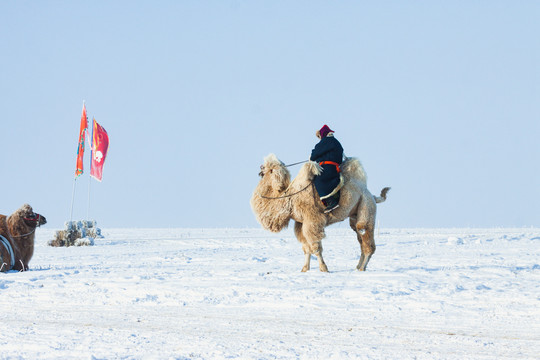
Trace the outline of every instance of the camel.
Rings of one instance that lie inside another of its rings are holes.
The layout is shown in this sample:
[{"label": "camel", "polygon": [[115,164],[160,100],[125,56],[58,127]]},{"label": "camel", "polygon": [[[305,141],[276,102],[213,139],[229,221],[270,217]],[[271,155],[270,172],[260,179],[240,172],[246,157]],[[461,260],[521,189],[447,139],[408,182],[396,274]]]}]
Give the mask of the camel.
[{"label": "camel", "polygon": [[322,255],[322,240],[325,236],[325,227],[349,218],[350,226],[357,235],[361,250],[361,254],[357,267],[358,271],[365,271],[368,263],[376,248],[374,239],[376,204],[385,201],[389,187],[382,189],[380,196],[373,196],[367,188],[367,176],[359,160],[355,158],[347,158],[341,166],[341,173],[344,179],[338,208],[328,214],[324,214],[324,207],[313,185],[313,178],[321,173],[322,167],[317,163],[310,161],[303,165],[295,179],[291,182],[290,172],[284,164],[272,153],[265,158],[259,174],[261,179],[254,191],[250,203],[257,220],[264,229],[274,232],[279,232],[288,226],[290,220],[295,220],[294,231],[296,237],[302,245],[305,256],[305,262],[301,272],[307,272],[310,268],[311,254],[318,258],[320,272],[329,272]]},{"label": "camel", "polygon": [[29,269],[28,264],[33,255],[34,249],[35,231],[37,227],[46,224],[46,218],[39,214],[35,213],[30,205],[25,204],[10,216],[0,215],[0,271],[5,272],[12,270],[25,271]]}]

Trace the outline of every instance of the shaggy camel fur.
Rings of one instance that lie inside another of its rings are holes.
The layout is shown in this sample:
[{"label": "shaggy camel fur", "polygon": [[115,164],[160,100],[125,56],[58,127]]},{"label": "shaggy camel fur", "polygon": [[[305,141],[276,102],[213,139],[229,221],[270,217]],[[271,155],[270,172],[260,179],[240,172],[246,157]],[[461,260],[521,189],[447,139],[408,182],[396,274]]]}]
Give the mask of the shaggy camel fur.
[{"label": "shaggy camel fur", "polygon": [[34,249],[35,229],[39,226],[46,224],[46,217],[35,213],[30,205],[25,204],[11,215],[7,217],[4,215],[0,215],[0,259],[2,262],[0,271],[5,272],[13,269],[21,271],[28,271],[28,264],[33,255]]},{"label": "shaggy camel fur", "polygon": [[319,269],[324,272],[328,271],[322,256],[322,240],[325,236],[325,227],[349,218],[351,227],[356,233],[361,249],[361,256],[356,269],[364,272],[368,263],[375,250],[374,234],[376,210],[376,204],[386,200],[386,195],[390,188],[383,188],[380,198],[373,196],[367,188],[367,178],[360,161],[354,158],[348,158],[341,166],[341,170],[344,180],[344,184],[341,190],[340,207],[328,214],[324,214],[324,207],[313,185],[313,179],[322,169],[317,163],[310,161],[302,166],[296,178],[291,182],[290,173],[286,167],[274,154],[270,154],[264,160],[260,173],[261,179],[254,192],[251,199],[251,206],[259,223],[267,230],[278,232],[287,227],[291,219],[295,221],[294,231],[297,238],[301,243],[305,256],[305,261],[302,272],[309,270],[311,255],[315,255],[319,262]]}]

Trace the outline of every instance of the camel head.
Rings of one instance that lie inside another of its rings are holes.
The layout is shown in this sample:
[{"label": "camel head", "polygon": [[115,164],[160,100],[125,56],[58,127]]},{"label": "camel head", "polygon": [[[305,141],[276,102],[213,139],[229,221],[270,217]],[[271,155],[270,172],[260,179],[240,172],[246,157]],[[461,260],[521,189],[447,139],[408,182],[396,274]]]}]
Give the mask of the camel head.
[{"label": "camel head", "polygon": [[46,219],[44,216],[34,212],[31,206],[27,204],[25,204],[14,213],[19,219],[23,219],[24,223],[29,227],[34,228],[38,227],[47,223]]},{"label": "camel head", "polygon": [[265,158],[262,166],[261,164],[259,176],[261,176],[261,182],[265,182],[269,186],[271,187],[273,191],[278,193],[283,191],[289,186],[290,182],[290,173],[283,163],[273,154],[270,154]]},{"label": "camel head", "polygon": [[287,227],[291,217],[291,208],[289,198],[279,198],[290,185],[290,174],[285,166],[274,154],[270,154],[265,158],[259,174],[261,178],[252,196],[250,203],[258,222],[262,225],[264,229],[274,232],[278,232]]}]

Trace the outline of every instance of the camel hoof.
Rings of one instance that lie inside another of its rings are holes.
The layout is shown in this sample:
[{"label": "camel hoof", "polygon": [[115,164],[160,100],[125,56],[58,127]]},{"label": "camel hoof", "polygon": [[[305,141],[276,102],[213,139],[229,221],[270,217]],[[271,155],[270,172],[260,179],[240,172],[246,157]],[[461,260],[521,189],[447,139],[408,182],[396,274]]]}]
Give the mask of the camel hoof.
[{"label": "camel hoof", "polygon": [[367,266],[371,257],[371,254],[366,256],[365,257],[362,253],[361,258],[357,266],[358,271],[366,271]]}]

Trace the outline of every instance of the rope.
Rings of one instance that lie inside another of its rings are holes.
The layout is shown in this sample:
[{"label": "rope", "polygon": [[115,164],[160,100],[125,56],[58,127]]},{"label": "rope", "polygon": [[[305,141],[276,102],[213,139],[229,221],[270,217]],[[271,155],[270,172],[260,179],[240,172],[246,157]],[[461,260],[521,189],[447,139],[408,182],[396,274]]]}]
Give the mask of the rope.
[{"label": "rope", "polygon": [[[270,197],[259,194],[261,193],[258,194],[261,198],[273,200],[287,198],[291,197],[298,194],[298,193],[302,192],[308,188],[313,182],[311,182],[302,189],[292,194],[280,196],[278,197]],[[285,165],[283,166],[288,167],[304,163],[308,162],[310,160],[305,160],[300,162],[289,164],[290,165]],[[289,184],[289,188],[292,184],[292,182],[290,186]],[[285,192],[286,192],[289,190],[287,189]]]},{"label": "rope", "polygon": [[313,184],[313,182],[311,182],[302,189],[292,194],[276,197],[270,197],[259,194],[259,196],[265,199],[269,199],[271,200],[287,198],[291,197],[300,193],[307,189],[309,186]]},{"label": "rope", "polygon": [[36,231],[37,226],[30,232],[26,234],[22,235],[13,236],[10,231],[9,228],[9,224],[8,226],[7,219],[9,218],[5,218],[6,228],[8,232],[8,236],[11,238],[17,238],[26,236],[31,234]]},{"label": "rope", "polygon": [[295,163],[287,165],[283,165],[286,167],[288,167],[304,163],[308,162],[310,160],[306,160],[302,161]]},{"label": "rope", "polygon": [[[36,229],[35,227],[32,231],[26,234],[14,236],[10,234],[9,234],[11,238],[17,238],[26,236],[31,234],[36,231]],[[8,231],[9,233],[9,230]]]}]

